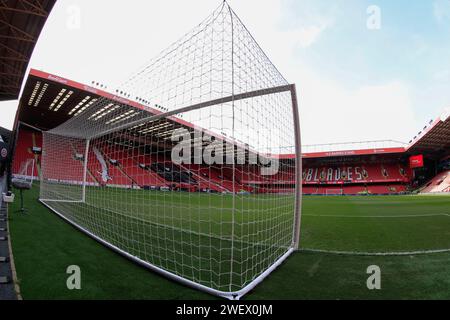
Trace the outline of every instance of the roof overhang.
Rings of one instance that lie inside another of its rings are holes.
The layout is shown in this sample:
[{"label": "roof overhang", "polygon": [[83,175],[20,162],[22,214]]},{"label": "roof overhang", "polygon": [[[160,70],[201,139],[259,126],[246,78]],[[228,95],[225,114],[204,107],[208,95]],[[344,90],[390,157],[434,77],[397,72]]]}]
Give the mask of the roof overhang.
[{"label": "roof overhang", "polygon": [[423,153],[432,154],[436,155],[438,157],[447,156],[450,152],[450,113],[448,109],[442,115],[435,120],[418,135],[410,144],[405,150],[410,154],[419,154]]},{"label": "roof overhang", "polygon": [[0,3],[0,101],[14,100],[18,98],[26,70],[33,51],[39,36],[43,28],[49,14],[57,0],[2,0]]},{"label": "roof overhang", "polygon": [[[234,144],[238,150],[245,150],[249,153],[258,153],[248,147],[249,146],[188,122],[175,115],[165,115],[166,111],[157,109],[157,106],[151,107],[97,88],[45,72],[39,70],[31,69],[20,100],[15,126],[19,123],[44,131],[52,130],[84,112],[90,112],[97,117],[100,125],[107,128],[109,125],[113,128],[117,121],[125,119],[117,116],[117,114],[126,114],[132,112],[137,115],[129,121],[148,117],[161,116],[157,120],[153,121],[150,130],[144,121],[142,125],[130,126],[125,130],[117,131],[117,137],[122,136],[122,140],[125,135],[138,146],[141,137],[150,136],[155,136],[161,139],[165,146],[172,144],[171,137],[176,129],[186,129],[190,132],[200,131],[204,134],[224,142],[224,153],[227,147]],[[260,154],[263,156],[278,157],[278,155]],[[91,105],[100,110],[88,110]],[[209,140],[205,140],[201,145],[207,145]],[[100,107],[95,103],[100,100],[102,102]],[[116,110],[107,114],[110,109]],[[102,111],[105,106],[109,109]]]}]

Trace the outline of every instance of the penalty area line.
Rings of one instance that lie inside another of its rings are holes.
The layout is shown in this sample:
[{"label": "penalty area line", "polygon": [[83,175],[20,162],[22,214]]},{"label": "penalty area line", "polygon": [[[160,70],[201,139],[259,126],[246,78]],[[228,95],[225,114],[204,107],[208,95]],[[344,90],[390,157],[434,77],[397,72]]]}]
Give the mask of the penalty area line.
[{"label": "penalty area line", "polygon": [[320,217],[326,217],[333,218],[331,217],[342,218],[405,218],[422,217],[426,217],[445,216],[450,217],[450,214],[443,213],[439,213],[437,214],[429,214],[409,215],[320,215],[308,214],[304,214],[301,216]]},{"label": "penalty area line", "polygon": [[450,252],[450,248],[448,249],[421,250],[416,251],[384,252],[371,252],[349,251],[344,251],[328,250],[318,249],[302,248],[297,251],[300,252],[304,252],[319,253],[339,255],[367,256],[404,256],[419,255],[430,254],[445,253]]}]

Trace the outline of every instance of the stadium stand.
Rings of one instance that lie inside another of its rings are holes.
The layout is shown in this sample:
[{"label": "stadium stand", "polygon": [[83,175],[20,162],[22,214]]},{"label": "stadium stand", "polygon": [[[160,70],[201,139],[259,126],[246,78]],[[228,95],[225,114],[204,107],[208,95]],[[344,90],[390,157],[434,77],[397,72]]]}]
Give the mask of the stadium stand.
[{"label": "stadium stand", "polygon": [[305,183],[318,183],[327,184],[350,183],[367,183],[390,182],[406,182],[410,181],[411,173],[409,169],[400,164],[356,164],[351,166],[337,167],[306,167],[303,171],[303,175]]},{"label": "stadium stand", "polygon": [[[53,179],[62,182],[79,184],[83,179],[83,174],[82,176],[83,169],[82,162],[77,159],[76,154],[79,154],[76,150],[80,148],[79,144],[78,147],[74,142],[62,141],[54,148],[57,148],[57,151],[62,157],[49,160],[48,166],[54,168],[45,173],[49,176],[49,179]],[[69,167],[73,169],[70,170],[65,170]],[[58,174],[58,171],[62,172],[62,174]],[[65,161],[61,161],[61,159],[65,159]],[[16,174],[15,170],[13,173]]]},{"label": "stadium stand", "polygon": [[222,192],[232,192],[232,181],[220,181],[220,171],[212,167],[205,167],[200,165],[194,164],[187,164],[180,166],[191,173],[193,178],[198,182],[198,186],[199,190],[205,191]]},{"label": "stadium stand", "polygon": [[[166,187],[168,186],[167,182],[163,179],[155,172],[151,168],[152,160],[150,156],[142,155],[138,152],[140,151],[136,149],[133,151],[140,156],[136,157],[133,157],[133,161],[129,158],[125,158],[121,161],[123,168],[127,175],[131,177],[139,186],[148,188],[155,187]],[[138,161],[135,160],[137,157]]]},{"label": "stadium stand", "polygon": [[[293,155],[280,155],[280,171],[273,175],[261,175],[261,167],[254,165],[238,165],[233,173],[232,167],[225,165],[188,164],[176,165],[170,161],[170,147],[155,139],[150,146],[141,143],[132,132],[127,136],[122,136],[102,144],[93,143],[89,151],[88,182],[95,185],[131,188],[169,188],[177,190],[212,192],[291,193],[295,191],[295,178],[289,170]],[[432,191],[430,180],[438,173],[436,159],[444,159],[449,156],[449,123],[448,114],[430,122],[427,128],[408,145],[401,147],[390,145],[384,148],[379,142],[376,148],[371,149],[322,151],[303,154],[303,193],[308,194],[327,195],[354,194],[359,195],[404,193],[422,187],[422,192]],[[18,139],[15,150],[13,173],[19,169],[20,163],[29,158],[35,159],[37,178],[40,171],[40,155],[42,144],[42,136],[38,129],[47,130],[55,127],[74,116],[91,102],[99,98],[107,98],[128,113],[132,110],[144,110],[151,113],[156,112],[137,103],[82,84],[37,70],[31,70],[18,111],[18,118],[20,125],[16,131]],[[80,168],[83,157],[84,151],[82,146],[62,146],[61,152],[70,152],[73,159],[70,164]],[[47,106],[63,91],[73,93],[57,111],[49,111]],[[409,156],[425,154],[427,172],[419,168],[413,169],[409,167]],[[185,121],[172,117],[171,124],[161,121],[154,125],[158,128],[179,127],[191,129],[190,124]],[[128,154],[128,149],[120,146],[126,140],[137,145],[132,154]],[[43,95],[39,101],[30,101],[35,89]],[[79,181],[82,176],[76,175],[65,178]],[[426,188],[422,186],[424,182],[430,182],[430,186]],[[144,148],[158,148],[158,153]],[[443,184],[441,190],[449,190]],[[54,163],[57,168],[63,164]],[[420,175],[424,180],[417,180]],[[219,140],[225,137],[216,136]],[[44,85],[47,89],[42,93]]]},{"label": "stadium stand", "polygon": [[450,190],[450,171],[446,171],[439,174],[433,178],[430,182],[425,185],[421,191],[421,193],[440,193],[449,192]]},{"label": "stadium stand", "polygon": [[17,174],[21,168],[21,165],[25,162],[30,159],[35,159],[34,178],[38,179],[39,175],[40,169],[40,155],[42,148],[42,134],[38,131],[27,128],[23,125],[18,132],[17,145],[13,163],[12,168],[13,174]]},{"label": "stadium stand", "polygon": [[304,158],[303,181],[304,187],[303,192],[307,194],[333,195],[340,194],[355,194],[359,195],[368,194],[383,194],[402,193],[407,190],[413,176],[412,170],[406,164],[406,159],[402,159],[402,155],[394,153],[393,155],[371,155],[365,156],[361,155],[349,157],[313,158]]}]

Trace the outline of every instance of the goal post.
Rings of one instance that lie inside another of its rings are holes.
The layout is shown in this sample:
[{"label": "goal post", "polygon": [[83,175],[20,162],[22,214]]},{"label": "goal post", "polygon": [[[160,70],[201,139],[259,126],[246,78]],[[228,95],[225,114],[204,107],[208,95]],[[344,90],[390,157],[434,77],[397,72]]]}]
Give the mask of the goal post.
[{"label": "goal post", "polygon": [[301,218],[301,153],[300,126],[295,85],[289,84],[274,66],[230,7],[225,2],[202,23],[151,61],[122,85],[122,90],[135,100],[98,98],[97,102],[76,113],[66,122],[43,134],[42,174],[40,200],[61,217],[100,242],[142,265],[189,286],[229,299],[239,299],[257,285],[299,247]]},{"label": "goal post", "polygon": [[294,131],[295,155],[295,202],[294,213],[293,236],[293,249],[298,250],[300,246],[301,215],[302,206],[303,184],[302,178],[303,168],[302,157],[301,140],[300,123],[298,105],[297,93],[295,83],[291,87],[292,112]]},{"label": "goal post", "polygon": [[85,203],[86,201],[86,193],[87,175],[87,171],[88,159],[89,151],[90,141],[91,140],[87,139],[85,144],[85,148],[83,166],[83,171],[82,190],[82,202]]}]

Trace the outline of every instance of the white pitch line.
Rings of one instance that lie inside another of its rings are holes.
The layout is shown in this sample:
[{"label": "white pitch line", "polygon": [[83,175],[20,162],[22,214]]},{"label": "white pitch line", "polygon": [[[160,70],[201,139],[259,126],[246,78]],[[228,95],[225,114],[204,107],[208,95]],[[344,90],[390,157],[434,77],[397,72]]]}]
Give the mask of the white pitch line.
[{"label": "white pitch line", "polygon": [[441,216],[445,216],[450,217],[450,214],[442,213],[438,213],[440,214],[434,214],[414,215],[357,215],[320,215],[308,214],[304,214],[301,216],[322,217],[328,217],[347,218],[398,218],[419,217],[426,217]]},{"label": "white pitch line", "polygon": [[445,253],[450,252],[450,249],[446,249],[424,250],[413,251],[397,252],[369,252],[347,251],[338,251],[330,250],[314,249],[305,248],[297,250],[301,252],[323,253],[328,254],[343,255],[366,256],[398,256],[421,255],[428,254]]}]

